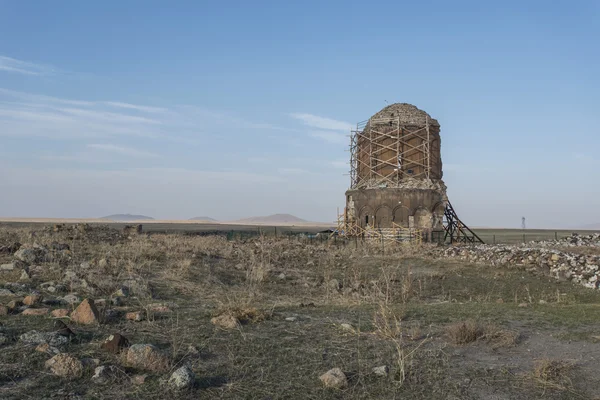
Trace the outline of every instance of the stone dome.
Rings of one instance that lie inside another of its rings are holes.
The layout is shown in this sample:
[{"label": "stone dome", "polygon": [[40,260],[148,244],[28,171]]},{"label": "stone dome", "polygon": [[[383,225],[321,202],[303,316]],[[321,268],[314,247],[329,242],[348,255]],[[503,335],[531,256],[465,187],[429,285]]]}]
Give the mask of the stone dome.
[{"label": "stone dome", "polygon": [[401,124],[415,126],[424,126],[428,117],[429,125],[438,127],[440,126],[437,120],[431,118],[428,113],[411,104],[405,103],[395,103],[385,107],[370,118],[368,123],[371,124],[372,120],[381,119],[397,118],[400,117]]}]

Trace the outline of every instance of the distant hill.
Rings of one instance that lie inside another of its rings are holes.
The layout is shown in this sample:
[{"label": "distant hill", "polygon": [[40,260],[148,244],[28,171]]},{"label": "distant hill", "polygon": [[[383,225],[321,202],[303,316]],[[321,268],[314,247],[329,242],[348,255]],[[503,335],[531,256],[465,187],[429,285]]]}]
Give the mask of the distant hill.
[{"label": "distant hill", "polygon": [[115,215],[111,215],[104,217],[100,218],[103,219],[114,221],[131,221],[150,220],[154,220],[154,218],[147,216],[142,215],[122,214],[113,214]]},{"label": "distant hill", "polygon": [[594,223],[596,224],[591,224],[579,227],[578,226],[578,230],[600,230],[600,223]]},{"label": "distant hill", "polygon": [[191,221],[204,221],[215,222],[218,221],[214,219],[209,217],[194,217],[189,219]]},{"label": "distant hill", "polygon": [[284,225],[303,224],[308,223],[308,221],[289,214],[273,214],[275,215],[252,217],[238,220],[236,221],[231,221],[235,223],[252,224],[263,224]]}]

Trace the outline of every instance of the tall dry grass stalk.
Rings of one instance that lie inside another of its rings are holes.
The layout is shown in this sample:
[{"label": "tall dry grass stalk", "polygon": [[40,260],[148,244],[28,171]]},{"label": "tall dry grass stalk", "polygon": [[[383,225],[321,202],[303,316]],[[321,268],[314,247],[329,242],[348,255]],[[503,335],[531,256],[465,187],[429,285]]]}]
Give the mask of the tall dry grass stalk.
[{"label": "tall dry grass stalk", "polygon": [[428,337],[424,339],[412,346],[407,343],[404,338],[405,335],[401,318],[386,302],[381,302],[378,309],[375,313],[373,319],[373,325],[375,328],[375,334],[389,342],[394,350],[395,357],[394,362],[396,371],[395,374],[395,380],[398,384],[403,385],[408,377],[417,353],[422,346],[428,341]]}]

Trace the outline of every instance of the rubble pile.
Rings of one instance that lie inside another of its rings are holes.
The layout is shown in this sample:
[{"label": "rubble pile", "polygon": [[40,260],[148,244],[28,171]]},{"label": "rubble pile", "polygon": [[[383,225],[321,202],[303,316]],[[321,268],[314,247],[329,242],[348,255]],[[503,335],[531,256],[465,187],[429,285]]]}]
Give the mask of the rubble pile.
[{"label": "rubble pile", "polygon": [[556,240],[532,242],[544,247],[553,247],[557,246],[570,247],[600,247],[600,233],[594,233],[587,235],[580,235],[577,233],[573,233],[572,235],[567,237]]},{"label": "rubble pile", "polygon": [[584,255],[571,253],[543,247],[539,247],[508,245],[477,245],[467,247],[450,247],[443,250],[443,257],[456,258],[475,263],[482,263],[495,266],[510,266],[523,267],[536,272],[540,272],[560,280],[568,280],[582,285],[589,288],[600,288],[600,255]]}]

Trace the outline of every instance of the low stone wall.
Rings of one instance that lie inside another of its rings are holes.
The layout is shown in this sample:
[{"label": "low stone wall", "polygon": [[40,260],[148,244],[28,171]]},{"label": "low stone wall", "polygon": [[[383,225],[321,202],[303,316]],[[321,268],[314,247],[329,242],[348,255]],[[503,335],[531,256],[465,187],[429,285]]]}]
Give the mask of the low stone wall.
[{"label": "low stone wall", "polygon": [[[442,251],[443,257],[456,258],[470,262],[487,264],[494,266],[512,266],[528,268],[533,268],[545,274],[560,280],[568,280],[590,288],[598,289],[600,285],[600,255],[585,255],[572,253],[549,248],[551,242],[544,242],[541,247],[500,245],[478,245],[463,247],[450,247]],[[554,246],[562,246],[564,240],[554,241]],[[584,237],[574,243],[585,243],[589,237]],[[591,241],[596,240],[591,237]]]}]

